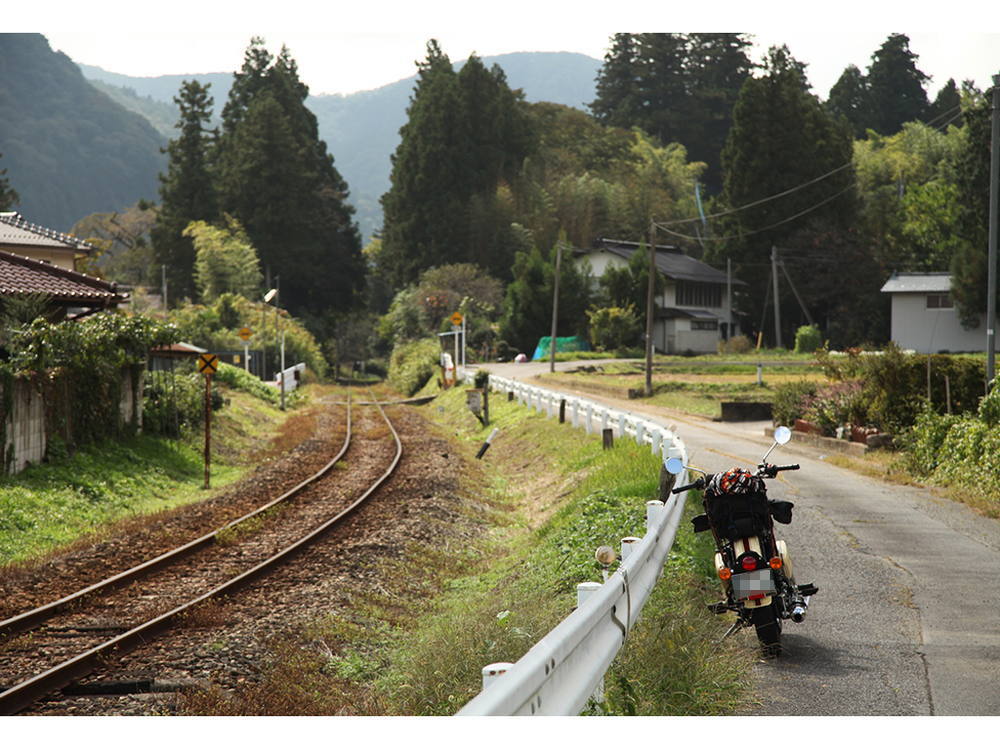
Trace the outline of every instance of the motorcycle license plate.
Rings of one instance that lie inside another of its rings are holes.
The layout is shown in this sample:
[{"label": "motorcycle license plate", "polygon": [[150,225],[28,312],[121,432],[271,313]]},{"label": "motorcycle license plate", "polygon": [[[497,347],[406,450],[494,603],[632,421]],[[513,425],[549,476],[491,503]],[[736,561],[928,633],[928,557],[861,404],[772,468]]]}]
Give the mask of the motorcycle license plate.
[{"label": "motorcycle license plate", "polygon": [[732,575],[731,581],[734,598],[739,601],[754,598],[759,598],[764,595],[775,593],[772,570],[766,569],[758,570]]}]

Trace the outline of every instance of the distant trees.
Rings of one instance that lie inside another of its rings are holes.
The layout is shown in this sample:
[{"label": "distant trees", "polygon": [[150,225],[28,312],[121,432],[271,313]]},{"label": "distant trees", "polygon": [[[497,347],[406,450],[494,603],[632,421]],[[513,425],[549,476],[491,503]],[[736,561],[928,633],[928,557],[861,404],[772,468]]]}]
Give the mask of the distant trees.
[{"label": "distant trees", "polygon": [[203,303],[210,304],[226,293],[238,294],[248,299],[255,299],[259,292],[262,280],[256,251],[240,223],[231,216],[226,216],[226,227],[222,228],[199,221],[191,222],[182,234],[191,239],[196,250],[195,279]]},{"label": "distant trees", "polygon": [[213,169],[217,133],[208,127],[212,114],[213,99],[209,94],[210,84],[203,85],[193,80],[184,82],[174,102],[179,106],[178,137],[170,142],[164,151],[168,156],[167,173],[160,175],[160,207],[150,234],[157,264],[165,266],[168,285],[168,301],[175,305],[185,298],[192,300],[197,297],[194,276],[195,252],[191,237],[183,235],[185,229],[192,221],[215,221],[219,216]]},{"label": "distant trees", "polygon": [[422,270],[446,263],[473,262],[491,273],[508,276],[513,253],[507,240],[511,216],[495,195],[499,184],[512,180],[533,147],[534,134],[525,110],[522,93],[511,91],[499,66],[488,70],[474,54],[458,73],[434,39],[427,44],[427,58],[418,65],[418,78],[408,110],[408,122],[400,129],[401,141],[392,159],[391,188],[382,198],[385,220],[378,266],[397,288],[416,281]]},{"label": "distant trees", "polygon": [[909,38],[903,34],[891,34],[873,54],[866,76],[854,65],[848,66],[831,89],[827,103],[828,109],[836,115],[843,115],[850,124],[855,138],[862,139],[869,128],[886,137],[897,133],[905,123],[939,115],[958,106],[958,97],[953,80],[942,90],[933,108],[929,105],[924,85],[930,78],[916,67],[918,56],[909,49]]},{"label": "distant trees", "polygon": [[356,304],[365,284],[359,232],[353,221],[353,208],[347,203],[348,189],[318,133],[316,118],[304,105],[309,90],[298,78],[297,66],[286,47],[275,58],[264,48],[264,40],[254,36],[245,54],[242,69],[235,76],[223,114],[223,129],[219,139],[216,166],[216,180],[220,209],[239,219],[260,256],[260,262],[269,276],[280,275],[283,305],[293,314],[308,317],[318,331],[331,313],[348,310]]},{"label": "distant trees", "polygon": [[731,112],[743,83],[750,75],[752,65],[745,52],[750,43],[744,34],[707,33],[678,34],[646,33],[642,34],[616,34],[597,79],[597,98],[590,105],[594,116],[604,124],[627,128],[638,127],[664,144],[674,142],[683,144],[692,160],[707,163],[704,180],[715,193],[721,188],[720,154],[731,122]]},{"label": "distant trees", "polygon": [[[733,113],[733,123],[722,155],[725,180],[721,204],[734,210],[719,225],[724,239],[711,245],[706,257],[721,265],[730,257],[738,277],[749,283],[749,296],[740,304],[749,319],[745,325],[755,329],[764,316],[772,247],[787,248],[794,237],[796,250],[813,247],[822,236],[829,245],[831,232],[848,236],[856,204],[852,156],[853,139],[844,122],[833,117],[810,92],[803,64],[792,57],[786,47],[773,47],[766,56],[764,76],[746,81]],[[842,265],[838,274],[837,242],[822,254],[833,261],[830,275],[820,276],[813,271],[797,282],[804,288],[808,279],[814,288],[802,290],[803,296],[829,300],[835,284],[839,294],[850,294],[857,284]],[[790,331],[782,338],[791,340],[791,315],[782,316]],[[825,314],[821,304],[813,314]]]},{"label": "distant trees", "polygon": [[[329,332],[330,316],[355,306],[364,287],[365,265],[361,255],[360,238],[347,201],[348,190],[318,134],[316,117],[303,105],[309,90],[298,78],[297,65],[285,47],[276,58],[264,47],[264,40],[254,36],[245,54],[242,70],[237,72],[223,111],[221,132],[207,130],[213,103],[206,86],[186,81],[176,101],[180,108],[179,137],[168,144],[168,173],[161,177],[161,210],[152,234],[158,262],[167,266],[172,301],[221,292],[205,280],[216,274],[196,258],[194,239],[205,242],[212,232],[211,223],[221,224],[224,213],[230,234],[238,224],[238,244],[255,247],[267,275],[281,278],[282,303],[292,314],[308,318],[316,333]],[[255,297],[260,291],[259,273],[255,285],[245,278],[238,283],[241,292]],[[196,230],[185,231],[195,221]]]},{"label": "distant trees", "polygon": [[514,280],[507,286],[503,316],[500,322],[500,337],[514,348],[530,354],[541,337],[551,335],[556,260],[560,243],[562,247],[559,280],[559,302],[557,324],[558,336],[578,335],[586,337],[588,332],[587,312],[591,302],[591,287],[588,275],[571,262],[570,248],[563,237],[548,251],[543,254],[536,246],[526,252],[518,252],[514,264]]}]

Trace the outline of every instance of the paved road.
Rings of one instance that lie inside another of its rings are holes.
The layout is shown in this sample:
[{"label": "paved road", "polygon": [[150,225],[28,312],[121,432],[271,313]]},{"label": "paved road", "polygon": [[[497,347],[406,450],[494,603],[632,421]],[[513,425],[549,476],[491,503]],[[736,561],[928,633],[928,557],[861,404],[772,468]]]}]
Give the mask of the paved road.
[{"label": "paved road", "polygon": [[[820,450],[794,443],[777,448],[770,460],[801,463],[802,471],[785,473],[770,483],[769,495],[795,502],[793,525],[781,528],[789,547],[798,582],[814,581],[819,587],[804,624],[786,623],[783,633],[784,653],[780,659],[757,665],[764,703],[750,712],[759,715],[1000,715],[1000,692],[996,682],[1000,669],[1000,523],[924,489],[898,486],[854,474],[829,464]],[[739,425],[716,423],[632,401],[587,397],[673,425],[688,447],[691,463],[713,472],[733,465],[754,466],[769,444],[761,424]],[[548,369],[548,362],[489,366],[492,373],[524,380]],[[572,369],[573,363],[557,363],[557,369]]]}]

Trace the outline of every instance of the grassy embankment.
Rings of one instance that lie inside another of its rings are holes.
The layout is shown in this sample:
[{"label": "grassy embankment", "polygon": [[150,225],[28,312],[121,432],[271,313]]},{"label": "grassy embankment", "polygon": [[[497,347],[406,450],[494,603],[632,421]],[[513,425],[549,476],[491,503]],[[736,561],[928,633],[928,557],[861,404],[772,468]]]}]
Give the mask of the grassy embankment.
[{"label": "grassy embankment", "polygon": [[178,441],[143,435],[123,442],[109,442],[84,447],[73,455],[30,467],[17,475],[0,477],[0,565],[30,561],[78,540],[107,533],[115,522],[131,517],[158,512],[207,498],[238,479],[249,469],[267,443],[276,434],[283,416],[280,410],[248,394],[220,386],[230,403],[212,417],[212,442],[211,489],[204,490],[204,434],[197,431]]},{"label": "grassy embankment", "polygon": [[[441,394],[423,413],[456,442],[468,465],[467,514],[482,530],[472,537],[451,538],[445,531],[434,545],[414,544],[401,559],[386,559],[379,568],[380,589],[353,594],[350,614],[331,617],[275,644],[275,665],[262,683],[238,696],[200,695],[186,703],[190,713],[275,714],[452,715],[480,691],[481,667],[497,661],[514,661],[573,610],[576,583],[601,579],[593,554],[599,544],[618,546],[621,537],[644,534],[645,501],[656,496],[659,462],[647,449],[620,440],[611,451],[602,451],[601,440],[493,395],[490,427],[482,427],[466,409],[464,387]],[[606,700],[587,711],[612,715],[701,715],[730,713],[749,700],[748,665],[757,656],[753,637],[717,641],[727,625],[707,613],[704,603],[717,597],[717,582],[710,571],[710,540],[693,534],[688,520],[695,510],[689,506],[661,581],[605,680]],[[481,463],[470,459],[494,426],[501,431]]]}]

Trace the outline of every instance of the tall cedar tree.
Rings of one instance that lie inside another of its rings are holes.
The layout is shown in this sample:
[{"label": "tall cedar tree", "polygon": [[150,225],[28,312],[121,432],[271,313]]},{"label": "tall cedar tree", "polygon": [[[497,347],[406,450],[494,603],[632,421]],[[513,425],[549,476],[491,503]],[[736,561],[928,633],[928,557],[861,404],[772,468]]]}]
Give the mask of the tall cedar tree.
[{"label": "tall cedar tree", "polygon": [[[804,184],[836,169],[844,167],[831,176],[778,198],[739,210],[727,217],[720,235],[733,238],[710,250],[709,261],[724,265],[727,256],[733,260],[735,276],[748,283],[748,297],[741,305],[750,318],[744,321],[744,330],[760,327],[769,278],[769,258],[772,245],[784,249],[788,238],[809,223],[849,228],[855,205],[851,134],[842,120],[835,120],[810,91],[803,64],[792,58],[785,46],[769,50],[763,77],[746,80],[733,114],[733,123],[722,156],[725,179],[723,201],[734,210]],[[835,281],[832,274],[814,280],[827,287]],[[846,284],[851,274],[841,267],[839,278]],[[790,343],[791,332],[783,332],[783,343]],[[792,297],[789,313],[798,312]],[[782,317],[789,324],[795,320],[791,314]]]},{"label": "tall cedar tree", "polygon": [[[20,199],[19,195],[10,185],[9,180],[6,175],[8,171],[4,168],[0,168],[0,211],[6,211],[10,210],[19,203]],[[0,154],[1,159],[3,154]]]},{"label": "tall cedar tree", "polygon": [[703,177],[711,192],[718,192],[722,185],[720,156],[731,122],[731,113],[744,81],[749,77],[752,65],[746,53],[751,43],[741,34],[719,33],[665,34],[616,34],[597,79],[597,97],[590,108],[601,123],[623,127],[639,127],[663,143],[678,142],[685,146],[691,159],[708,164]]},{"label": "tall cedar tree", "polygon": [[246,52],[242,69],[236,74],[223,115],[223,130],[219,146],[219,188],[221,209],[240,220],[258,251],[262,267],[268,270],[273,283],[280,277],[280,304],[293,314],[308,319],[316,334],[325,335],[329,315],[353,308],[364,288],[364,270],[359,233],[352,217],[354,209],[347,203],[348,189],[319,135],[316,118],[304,104],[309,88],[299,80],[296,64],[285,47],[275,59],[266,49],[262,38],[254,37]]},{"label": "tall cedar tree", "polygon": [[458,74],[434,39],[427,44],[427,58],[418,65],[418,79],[407,111],[409,119],[400,130],[401,141],[392,159],[391,189],[382,197],[385,224],[379,265],[396,289],[416,281],[423,270],[448,263],[473,262],[490,272],[509,277],[513,254],[506,238],[509,219],[494,201],[498,185],[514,178],[534,144],[534,136],[520,91],[511,91],[499,66],[487,70],[477,56],[471,56]]},{"label": "tall cedar tree", "polygon": [[916,67],[917,55],[910,51],[908,36],[901,34],[892,34],[873,55],[867,78],[874,114],[872,127],[882,135],[893,135],[902,128],[903,123],[923,119],[928,109],[928,102],[924,84],[930,78]]},{"label": "tall cedar tree", "polygon": [[855,139],[864,139],[867,128],[872,127],[874,122],[871,95],[866,77],[853,63],[847,67],[830,90],[826,106],[833,115],[845,117],[850,126]]},{"label": "tall cedar tree", "polygon": [[185,298],[195,300],[197,291],[194,279],[195,251],[191,238],[182,234],[191,221],[215,221],[219,216],[212,171],[212,162],[216,133],[207,127],[212,115],[213,100],[209,93],[210,84],[203,85],[196,81],[185,81],[174,101],[181,111],[177,127],[180,133],[177,139],[170,141],[165,151],[169,159],[166,175],[160,174],[161,206],[151,232],[155,261],[166,268],[168,303],[175,305]]},{"label": "tall cedar tree", "polygon": [[984,319],[987,305],[989,217],[991,146],[991,105],[993,88],[986,91],[981,101],[964,112],[967,136],[963,152],[959,158],[957,182],[961,220],[958,224],[964,241],[955,252],[951,265],[951,291],[963,324],[972,329]]}]

